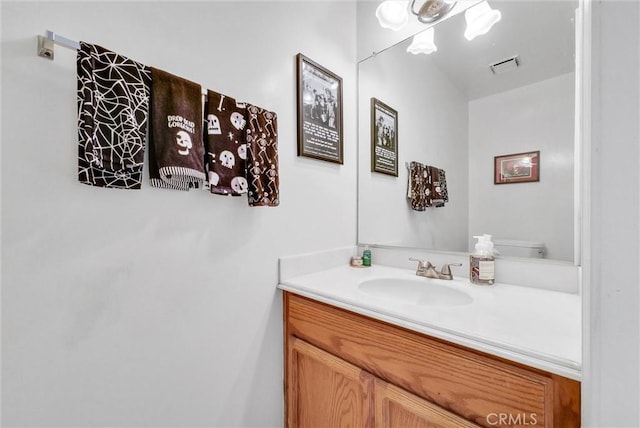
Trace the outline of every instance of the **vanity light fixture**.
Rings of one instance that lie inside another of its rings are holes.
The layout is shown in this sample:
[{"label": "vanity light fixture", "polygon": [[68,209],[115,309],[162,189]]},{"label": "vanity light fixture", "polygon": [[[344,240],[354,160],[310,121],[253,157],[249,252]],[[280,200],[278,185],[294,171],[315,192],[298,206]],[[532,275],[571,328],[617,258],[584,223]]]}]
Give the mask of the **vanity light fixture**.
[{"label": "vanity light fixture", "polygon": [[465,11],[466,29],[464,35],[467,40],[471,41],[477,36],[485,34],[491,29],[491,27],[501,19],[501,12],[491,8],[487,1],[484,1],[470,8]]},{"label": "vanity light fixture", "polygon": [[386,0],[380,4],[376,10],[376,16],[380,25],[384,28],[388,28],[397,31],[405,27],[408,22],[409,10],[423,24],[433,23],[441,19],[447,15],[458,1],[446,0],[425,0],[417,11],[415,10],[416,6],[416,0],[412,0],[409,8],[408,1]]},{"label": "vanity light fixture", "polygon": [[437,47],[434,42],[434,33],[435,31],[433,27],[431,27],[426,30],[414,36],[411,45],[407,47],[407,52],[414,54],[414,55],[422,53],[427,55],[437,51]]},{"label": "vanity light fixture", "polygon": [[[392,0],[384,0],[376,10],[376,16],[380,25],[385,28],[397,31],[405,27],[408,23],[409,11],[416,16],[419,22],[426,24],[432,24],[446,16],[456,5],[457,1],[445,0],[427,0],[423,2],[418,11],[415,10],[417,0],[413,0],[408,8],[408,1]],[[464,35],[467,40],[472,40],[479,35],[486,34],[496,22],[501,20],[501,11],[491,8],[486,0],[474,4],[474,0],[466,0],[460,4],[470,3],[474,5],[465,9],[466,28]],[[415,54],[422,53],[429,54],[438,50],[434,42],[434,27],[428,29],[414,36],[411,44],[406,51]]]}]

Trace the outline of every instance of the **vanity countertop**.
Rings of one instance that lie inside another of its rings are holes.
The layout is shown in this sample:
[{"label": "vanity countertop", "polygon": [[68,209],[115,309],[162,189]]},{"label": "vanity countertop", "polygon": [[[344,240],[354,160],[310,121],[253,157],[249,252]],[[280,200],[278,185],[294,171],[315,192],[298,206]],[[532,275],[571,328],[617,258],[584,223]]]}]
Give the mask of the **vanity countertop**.
[{"label": "vanity countertop", "polygon": [[[416,277],[415,271],[379,265],[365,268],[356,268],[345,265],[281,280],[278,288],[300,295],[451,342],[576,380],[581,380],[581,300],[580,295],[498,283],[488,287],[470,284],[466,278],[458,278],[451,281]],[[427,288],[430,281],[463,291],[473,297],[473,302],[458,306],[416,305],[373,296],[359,289],[358,283],[374,278],[387,278],[424,279]]]}]

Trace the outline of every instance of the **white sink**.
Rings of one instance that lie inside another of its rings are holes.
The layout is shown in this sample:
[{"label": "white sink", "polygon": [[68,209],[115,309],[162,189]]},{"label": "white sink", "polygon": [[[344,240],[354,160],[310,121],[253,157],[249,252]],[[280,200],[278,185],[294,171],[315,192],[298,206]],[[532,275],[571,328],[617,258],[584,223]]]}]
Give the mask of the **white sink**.
[{"label": "white sink", "polygon": [[432,280],[427,278],[392,278],[380,278],[372,279],[361,282],[358,286],[359,290],[370,295],[388,300],[409,304],[435,306],[452,306],[465,305],[470,303],[474,300],[470,295],[462,291],[443,285],[436,283]]}]

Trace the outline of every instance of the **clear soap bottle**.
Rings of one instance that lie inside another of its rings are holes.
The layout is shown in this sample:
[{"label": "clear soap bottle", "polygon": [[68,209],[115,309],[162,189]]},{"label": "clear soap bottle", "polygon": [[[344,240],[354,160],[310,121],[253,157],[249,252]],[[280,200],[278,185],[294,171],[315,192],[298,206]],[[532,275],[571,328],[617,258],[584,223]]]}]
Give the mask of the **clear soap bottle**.
[{"label": "clear soap bottle", "polygon": [[485,285],[492,285],[495,280],[495,261],[493,243],[491,240],[491,235],[484,234],[480,236],[474,236],[478,241],[475,246],[475,251],[470,256],[470,275],[469,273],[470,282],[474,284]]}]

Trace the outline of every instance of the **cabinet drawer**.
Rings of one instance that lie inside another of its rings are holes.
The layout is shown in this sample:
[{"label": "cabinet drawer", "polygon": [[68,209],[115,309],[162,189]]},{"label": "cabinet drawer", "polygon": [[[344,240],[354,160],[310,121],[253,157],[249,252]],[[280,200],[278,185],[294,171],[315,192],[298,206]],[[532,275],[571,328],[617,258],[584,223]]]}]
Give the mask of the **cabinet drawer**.
[{"label": "cabinet drawer", "polygon": [[481,426],[502,426],[553,427],[555,415],[557,425],[562,427],[579,426],[579,397],[579,383],[529,368],[376,320],[285,292],[286,333],[303,339],[385,380]]}]

